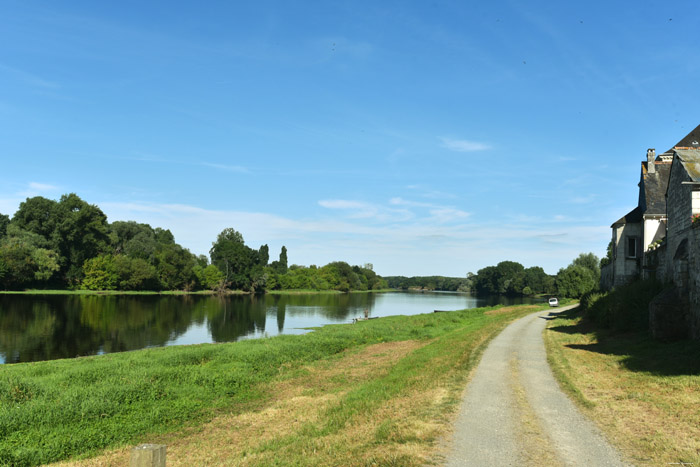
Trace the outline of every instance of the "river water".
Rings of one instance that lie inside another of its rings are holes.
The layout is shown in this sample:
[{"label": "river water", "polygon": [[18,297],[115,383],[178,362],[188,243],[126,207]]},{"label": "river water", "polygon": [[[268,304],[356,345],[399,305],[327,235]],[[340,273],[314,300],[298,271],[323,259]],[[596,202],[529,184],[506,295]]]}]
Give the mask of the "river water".
[{"label": "river water", "polygon": [[218,297],[214,296],[54,295],[0,295],[0,363],[29,362],[133,350],[149,347],[237,341],[241,339],[308,332],[308,328],[330,324],[349,323],[355,318],[363,316],[365,310],[373,317],[430,313],[436,310],[454,310],[501,304],[534,303],[536,299],[499,297],[478,298],[465,294],[433,292],[416,293],[404,292],[378,293],[278,295]]}]

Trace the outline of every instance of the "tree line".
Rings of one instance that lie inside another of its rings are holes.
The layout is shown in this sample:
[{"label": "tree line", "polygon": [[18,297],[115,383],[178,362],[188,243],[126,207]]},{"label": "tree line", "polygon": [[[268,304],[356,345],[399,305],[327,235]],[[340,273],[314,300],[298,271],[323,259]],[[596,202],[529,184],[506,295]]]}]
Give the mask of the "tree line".
[{"label": "tree line", "polygon": [[304,289],[349,291],[387,288],[386,281],[372,271],[371,267],[351,266],[344,262],[334,262],[322,267],[288,265],[286,246],[282,246],[278,259],[270,262],[268,244],[256,249],[246,246],[242,234],[231,228],[224,229],[213,243],[209,257],[194,254],[176,243],[171,231],[132,221],[117,221],[109,223],[106,216],[98,206],[90,204],[72,193],[64,195],[57,201],[38,196],[26,199],[12,218],[0,213],[0,287],[6,290],[38,289],[139,290],[223,290],[232,289],[256,292],[267,290]]},{"label": "tree line", "polygon": [[469,292],[471,289],[471,282],[470,278],[449,277],[441,276],[418,276],[414,277],[396,276],[384,276],[390,288],[403,290],[418,289],[425,290]]},{"label": "tree line", "polygon": [[598,258],[592,253],[582,253],[565,268],[561,268],[556,275],[547,275],[541,267],[525,268],[522,264],[511,261],[503,261],[494,266],[489,266],[479,270],[476,274],[469,273],[467,277],[471,280],[470,288],[478,295],[502,294],[507,295],[555,294],[563,297],[578,298],[588,292],[598,289],[600,280],[600,268]]}]

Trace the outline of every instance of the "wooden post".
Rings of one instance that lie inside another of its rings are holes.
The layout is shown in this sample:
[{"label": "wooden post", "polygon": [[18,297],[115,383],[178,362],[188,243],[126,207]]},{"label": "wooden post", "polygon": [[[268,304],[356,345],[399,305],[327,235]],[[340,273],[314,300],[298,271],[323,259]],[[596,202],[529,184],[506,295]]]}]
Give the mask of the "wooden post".
[{"label": "wooden post", "polygon": [[132,449],[130,467],[165,467],[166,463],[166,445],[150,444],[142,444]]}]

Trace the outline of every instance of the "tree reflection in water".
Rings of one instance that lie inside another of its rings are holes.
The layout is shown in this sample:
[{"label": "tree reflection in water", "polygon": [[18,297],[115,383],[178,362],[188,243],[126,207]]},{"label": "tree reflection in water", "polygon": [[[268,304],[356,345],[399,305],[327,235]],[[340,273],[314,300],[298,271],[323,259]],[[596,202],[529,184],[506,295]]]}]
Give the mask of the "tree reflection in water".
[{"label": "tree reflection in water", "polygon": [[[197,327],[208,330],[208,336],[197,336],[196,343],[213,342],[232,342],[242,338],[300,332],[296,328],[346,322],[363,314],[366,308],[374,316],[430,312],[434,309],[459,309],[493,304],[499,300],[483,300],[459,294],[410,294],[402,293],[362,294],[321,294],[238,296],[80,295],[0,295],[0,362],[10,363],[57,359],[124,351],[173,344],[190,329]],[[276,321],[276,326],[267,322],[268,318]]]}]

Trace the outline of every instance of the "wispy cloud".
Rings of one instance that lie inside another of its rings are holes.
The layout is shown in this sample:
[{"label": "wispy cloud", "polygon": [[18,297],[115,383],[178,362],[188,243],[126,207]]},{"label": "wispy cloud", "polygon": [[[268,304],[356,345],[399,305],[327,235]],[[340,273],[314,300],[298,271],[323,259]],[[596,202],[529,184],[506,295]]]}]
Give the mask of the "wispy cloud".
[{"label": "wispy cloud", "polygon": [[29,188],[33,190],[40,191],[53,191],[58,190],[59,187],[52,185],[35,182],[30,182],[29,184]]},{"label": "wispy cloud", "polygon": [[441,138],[442,146],[443,147],[449,150],[457,152],[474,152],[487,150],[492,148],[490,145],[482,142],[473,141],[469,140],[455,139],[443,137]]},{"label": "wispy cloud", "polygon": [[218,169],[232,172],[241,173],[249,173],[249,169],[245,167],[241,166],[212,163],[204,162],[200,165],[204,166]]},{"label": "wispy cloud", "polygon": [[32,73],[0,63],[0,71],[10,74],[21,80],[23,82],[32,86],[51,89],[56,89],[60,87],[57,83],[44,79]]},{"label": "wispy cloud", "polygon": [[36,182],[29,182],[25,188],[16,193],[15,197],[16,196],[23,198],[38,196],[44,195],[48,193],[53,193],[57,192],[61,188],[56,186],[48,184]]},{"label": "wispy cloud", "polygon": [[369,203],[351,200],[345,200],[334,199],[330,200],[322,200],[317,203],[326,209],[342,210],[347,212],[349,218],[356,219],[373,219],[386,222],[391,221],[396,222],[401,221],[405,221],[413,217],[412,213],[405,209],[401,209],[389,208],[376,204]]}]

